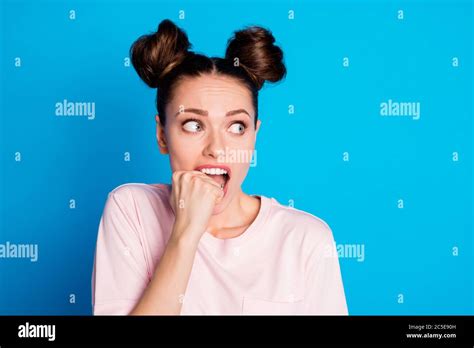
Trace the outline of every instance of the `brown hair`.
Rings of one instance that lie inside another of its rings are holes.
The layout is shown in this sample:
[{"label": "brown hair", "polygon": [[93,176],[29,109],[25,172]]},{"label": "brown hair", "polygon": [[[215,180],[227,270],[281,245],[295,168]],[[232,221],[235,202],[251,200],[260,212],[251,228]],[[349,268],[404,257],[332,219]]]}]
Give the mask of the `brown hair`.
[{"label": "brown hair", "polygon": [[234,78],[241,82],[250,90],[255,111],[255,124],[258,118],[258,92],[266,81],[276,82],[284,78],[286,70],[283,60],[283,53],[279,46],[274,45],[275,39],[269,30],[256,26],[251,26],[235,32],[233,36],[228,40],[225,58],[210,57],[190,51],[191,45],[185,32],[169,20],[165,19],[160,23],[156,32],[139,37],[132,45],[130,49],[130,55],[133,66],[142,80],[151,88],[157,88],[156,105],[161,124],[164,125],[166,120],[165,107],[173,96],[173,91],[178,82],[185,77],[195,77],[208,73],[216,73],[226,75]]}]

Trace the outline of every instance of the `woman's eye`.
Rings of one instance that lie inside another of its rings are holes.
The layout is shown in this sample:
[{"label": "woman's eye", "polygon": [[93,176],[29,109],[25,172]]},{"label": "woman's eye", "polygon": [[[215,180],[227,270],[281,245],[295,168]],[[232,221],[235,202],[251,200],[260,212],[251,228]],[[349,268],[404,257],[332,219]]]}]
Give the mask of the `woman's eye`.
[{"label": "woman's eye", "polygon": [[230,128],[229,129],[231,133],[239,134],[243,134],[245,132],[245,128],[246,128],[244,124],[240,122],[239,122],[232,124]]},{"label": "woman's eye", "polygon": [[202,130],[202,128],[198,121],[188,121],[183,125],[183,129],[186,131],[191,132],[198,132]]}]

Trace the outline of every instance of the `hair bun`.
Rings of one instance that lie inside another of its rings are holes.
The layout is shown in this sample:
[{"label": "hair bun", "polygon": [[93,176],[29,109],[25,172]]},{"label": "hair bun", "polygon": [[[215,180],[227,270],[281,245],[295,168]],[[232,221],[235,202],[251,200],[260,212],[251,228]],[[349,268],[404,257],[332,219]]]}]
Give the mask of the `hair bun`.
[{"label": "hair bun", "polygon": [[156,32],[139,37],[132,45],[130,49],[130,55],[132,64],[140,77],[147,85],[153,88],[157,88],[165,75],[169,73],[173,68],[181,63],[186,57],[191,46],[185,32],[175,25],[172,21],[165,19],[160,23]]},{"label": "hair bun", "polygon": [[278,46],[274,45],[275,39],[270,31],[264,28],[257,26],[251,26],[241,30],[234,32],[234,36],[228,40],[225,58],[234,62],[237,57],[240,65],[246,70],[258,89],[262,87],[265,81],[276,82],[282,79],[286,74],[286,68],[283,62],[283,52]]}]

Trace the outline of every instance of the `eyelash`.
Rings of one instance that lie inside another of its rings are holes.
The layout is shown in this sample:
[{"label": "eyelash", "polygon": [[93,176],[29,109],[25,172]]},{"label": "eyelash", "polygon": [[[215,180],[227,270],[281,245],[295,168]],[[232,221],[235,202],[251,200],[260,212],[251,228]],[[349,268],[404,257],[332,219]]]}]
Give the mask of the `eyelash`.
[{"label": "eyelash", "polygon": [[[246,123],[242,121],[236,121],[231,123],[231,127],[234,124],[241,124],[243,127],[244,128],[243,133],[239,134],[232,133],[233,135],[240,136],[244,135],[248,127]],[[190,118],[185,120],[181,123],[181,125],[183,128],[186,123],[193,121],[199,124],[202,130],[204,127],[202,123],[198,119],[194,118]],[[183,129],[186,133],[195,134],[199,132],[190,132],[186,130]]]}]

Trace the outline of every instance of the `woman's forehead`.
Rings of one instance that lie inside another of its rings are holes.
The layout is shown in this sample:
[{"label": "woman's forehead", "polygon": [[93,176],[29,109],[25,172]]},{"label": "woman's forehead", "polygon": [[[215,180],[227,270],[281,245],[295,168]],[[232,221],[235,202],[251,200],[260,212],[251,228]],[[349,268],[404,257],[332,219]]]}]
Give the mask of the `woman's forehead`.
[{"label": "woman's forehead", "polygon": [[173,100],[171,104],[173,108],[179,108],[181,104],[185,107],[208,108],[213,108],[220,109],[224,107],[230,110],[237,108],[247,108],[249,112],[253,112],[252,107],[252,100],[251,93],[245,85],[234,78],[224,76],[207,74],[197,77],[183,79],[178,85],[175,91]]}]

